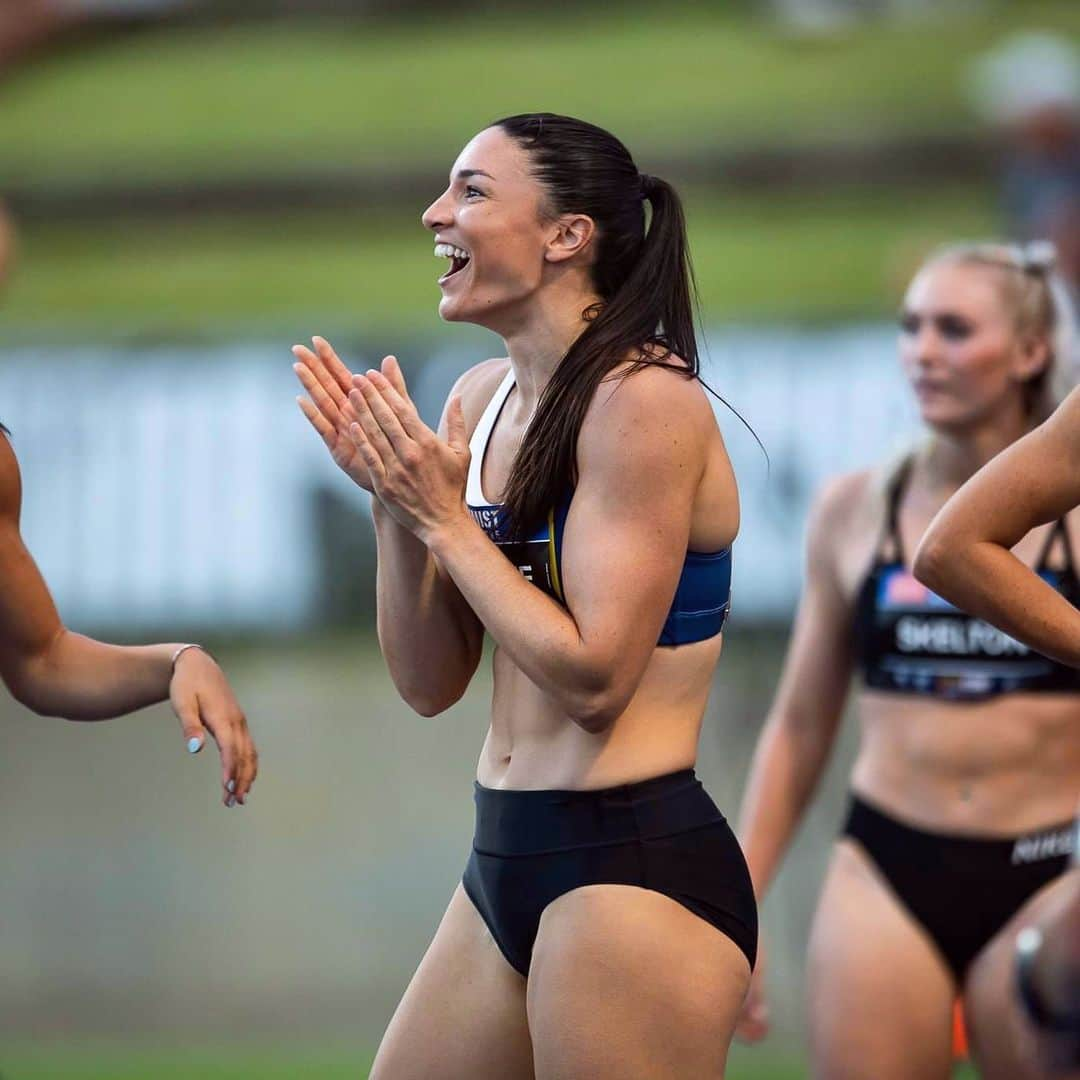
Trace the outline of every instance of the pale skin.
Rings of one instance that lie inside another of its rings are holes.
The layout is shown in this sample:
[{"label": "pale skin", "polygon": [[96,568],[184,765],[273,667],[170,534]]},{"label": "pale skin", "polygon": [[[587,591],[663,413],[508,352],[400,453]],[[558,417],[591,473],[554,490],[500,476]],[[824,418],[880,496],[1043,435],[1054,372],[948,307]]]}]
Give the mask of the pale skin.
[{"label": "pale skin", "polygon": [[257,771],[257,754],[241,708],[219,665],[204,651],[190,647],[178,656],[173,672],[172,658],[181,643],[128,646],[110,645],[76,633],[63,625],[46,584],[20,535],[21,481],[17,460],[8,439],[0,434],[0,676],[14,697],[35,713],[81,721],[105,720],[168,699],[180,721],[184,741],[192,754],[203,748],[208,732],[218,744],[221,761],[222,802],[231,807],[245,802]]},{"label": "pale skin", "polygon": [[[477,666],[485,630],[495,641],[492,719],[476,771],[481,784],[497,788],[604,788],[691,766],[720,638],[668,650],[655,647],[688,547],[715,551],[730,542],[739,524],[733,475],[709,406],[698,384],[657,368],[602,385],[589,409],[578,443],[579,477],[564,535],[562,567],[566,609],[527,582],[475,524],[464,503],[469,436],[509,365],[517,383],[492,434],[483,465],[482,490],[496,499],[505,487],[516,449],[547,378],[583,325],[580,313],[596,298],[589,272],[594,225],[586,216],[541,214],[543,191],[530,173],[526,154],[493,128],[474,138],[453,167],[450,186],[423,217],[438,239],[469,251],[469,266],[443,283],[442,317],[479,322],[502,334],[509,358],[479,364],[457,381],[436,434],[419,421],[394,357],[363,375],[351,375],[322,338],[296,350],[298,374],[309,396],[300,405],[342,468],[372,494],[379,551],[378,610],[380,641],[398,691],[419,711],[432,716],[460,698]],[[665,895],[627,886],[593,886],[568,892],[544,911],[527,981],[508,965],[460,887],[388,1028],[372,1073],[375,1078],[555,1077],[722,1077],[728,1043],[749,977],[749,963],[732,941]]]},{"label": "pale skin", "polygon": [[[952,1002],[962,995],[975,1058],[986,1080],[1026,1080],[1043,1075],[1011,1033],[1019,1022],[1009,965],[1016,928],[1069,884],[1068,876],[1048,885],[986,946],[958,987],[940,955],[857,844],[843,838],[836,843],[810,937],[808,999],[814,1075],[831,1080],[865,1077],[870,1062],[875,1080],[932,1080],[950,1075]],[[952,704],[928,697],[884,693],[859,687],[854,701],[862,735],[850,787],[900,821],[940,833],[1007,837],[1070,820],[1080,788],[1080,706],[1074,694],[1007,694],[979,703]],[[881,538],[886,511],[882,470],[844,476],[826,486],[811,512],[805,585],[780,683],[756,751],[741,814],[740,833],[759,899],[764,896],[828,761],[854,672],[853,633],[856,594]],[[915,278],[906,297],[900,347],[902,365],[916,392],[930,439],[916,454],[898,519],[903,549],[909,560],[935,515],[970,476],[1030,429],[1022,385],[1047,361],[1046,342],[1021,338],[1003,302],[996,269],[934,263]],[[768,1012],[759,966],[739,1030],[753,1042],[768,1032]],[[1020,565],[1033,565],[1049,530],[1045,526],[1017,540],[1013,552]],[[1080,517],[1070,513],[1070,533],[1080,537]]]}]

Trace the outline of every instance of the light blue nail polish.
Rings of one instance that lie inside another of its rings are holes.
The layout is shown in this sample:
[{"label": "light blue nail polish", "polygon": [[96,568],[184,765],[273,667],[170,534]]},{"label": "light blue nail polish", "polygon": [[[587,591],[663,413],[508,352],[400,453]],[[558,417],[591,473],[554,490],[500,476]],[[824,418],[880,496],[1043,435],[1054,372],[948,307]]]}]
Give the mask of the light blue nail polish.
[{"label": "light blue nail polish", "polygon": [[194,754],[201,748],[201,740],[197,737],[191,737],[187,743],[188,752]]},{"label": "light blue nail polish", "polygon": [[230,795],[225,805],[230,808],[234,807],[236,804],[236,798]]},{"label": "light blue nail polish", "polygon": [[236,783],[234,779],[230,779],[226,786],[228,791],[231,793],[235,792],[236,787]]}]

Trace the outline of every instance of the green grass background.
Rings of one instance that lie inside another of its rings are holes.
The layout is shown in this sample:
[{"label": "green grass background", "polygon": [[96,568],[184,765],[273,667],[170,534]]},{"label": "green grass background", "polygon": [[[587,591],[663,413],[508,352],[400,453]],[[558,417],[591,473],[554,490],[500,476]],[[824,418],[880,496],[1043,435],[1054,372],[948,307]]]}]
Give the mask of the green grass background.
[{"label": "green grass background", "polygon": [[[215,1052],[202,1049],[196,1052],[90,1047],[14,1051],[0,1057],[3,1080],[356,1080],[367,1075],[372,1055],[344,1049],[281,1047],[271,1054],[266,1047],[227,1047]],[[805,1080],[809,1073],[806,1065],[793,1057],[779,1058],[768,1049],[735,1047],[729,1057],[728,1080]],[[975,1080],[976,1072],[969,1066],[959,1066],[954,1072],[954,1080]]]},{"label": "green grass background", "polygon": [[[1017,28],[1048,28],[1080,38],[1080,5],[1064,0],[1027,0],[865,26],[825,39],[794,38],[743,8],[679,3],[671,9],[574,14],[574,34],[554,34],[544,18],[461,15],[452,23],[384,20],[203,30],[154,30],[60,52],[10,79],[0,115],[0,181],[41,191],[108,180],[139,184],[360,167],[387,175],[387,204],[369,211],[216,216],[161,221],[27,222],[21,228],[19,265],[0,313],[5,340],[109,338],[132,333],[184,338],[258,332],[294,334],[294,327],[436,334],[437,267],[418,221],[422,206],[395,203],[392,176],[401,167],[431,168],[434,184],[471,132],[496,115],[540,107],[579,113],[615,129],[644,164],[722,146],[802,142],[972,128],[965,83],[970,60]],[[946,239],[989,235],[999,229],[994,191],[984,187],[868,187],[854,174],[833,190],[738,193],[702,188],[686,192],[705,322],[879,316],[895,309],[906,274],[925,250]]]},{"label": "green grass background", "polygon": [[0,124],[0,181],[69,182],[74,175],[87,179],[186,178],[346,164],[392,169],[405,164],[446,167],[466,136],[497,115],[540,108],[582,114],[621,133],[641,158],[721,144],[800,141],[835,135],[956,130],[972,122],[965,81],[967,62],[1015,29],[1036,26],[1080,35],[1080,7],[1069,0],[1016,0],[946,8],[897,22],[874,22],[828,38],[794,38],[745,8],[683,2],[663,7],[575,8],[554,24],[548,15],[457,14],[451,18],[301,27],[291,25],[139,34],[40,64],[6,85]]},{"label": "green grass background", "polygon": [[[216,218],[143,224],[104,221],[77,226],[36,226],[23,229],[20,264],[0,316],[8,341],[43,336],[58,338],[146,332],[168,337],[223,335],[240,330],[294,336],[301,331],[331,333],[343,329],[414,335],[439,334],[437,277],[444,268],[432,255],[431,237],[419,224],[420,207],[385,215],[305,214],[278,220]],[[896,308],[907,276],[924,252],[949,237],[980,237],[995,231],[992,194],[962,187],[923,193],[907,191],[842,191],[806,197],[714,197],[699,190],[688,195],[691,246],[706,322],[846,318],[887,314]]]}]

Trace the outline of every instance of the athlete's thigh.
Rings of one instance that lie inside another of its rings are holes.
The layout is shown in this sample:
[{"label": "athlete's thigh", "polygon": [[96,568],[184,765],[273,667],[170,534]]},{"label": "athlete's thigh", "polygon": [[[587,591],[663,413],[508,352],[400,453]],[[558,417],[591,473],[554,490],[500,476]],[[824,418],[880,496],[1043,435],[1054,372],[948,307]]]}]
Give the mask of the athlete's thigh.
[{"label": "athlete's thigh", "polygon": [[715,1080],[722,1077],[728,1046],[749,981],[749,962],[732,940],[669,897],[636,886],[600,885],[579,888],[560,897],[545,909],[534,948],[528,983],[528,1010],[537,1080],[684,1080]]},{"label": "athlete's thigh", "polygon": [[965,984],[965,1006],[972,1052],[984,1080],[1033,1080],[1051,1075],[1039,1067],[1034,1031],[1022,1012],[1016,990],[1015,963],[1015,938],[1020,929],[1050,912],[1056,905],[1069,899],[1080,871],[1075,869],[1046,885],[1029,900],[979,954],[971,966]]},{"label": "athlete's thigh", "polygon": [[834,850],[812,927],[808,960],[809,1022],[815,1076],[821,1080],[942,1080],[949,1076],[951,1060],[951,1018],[955,984],[942,959],[921,928],[901,905],[861,847],[850,840],[840,840]]},{"label": "athlete's thigh", "polygon": [[477,912],[459,884],[436,933],[389,1024],[370,1074],[371,1080],[471,1080],[492,1077],[527,1080],[533,1078],[532,1057],[525,1007],[525,981],[503,958]]}]

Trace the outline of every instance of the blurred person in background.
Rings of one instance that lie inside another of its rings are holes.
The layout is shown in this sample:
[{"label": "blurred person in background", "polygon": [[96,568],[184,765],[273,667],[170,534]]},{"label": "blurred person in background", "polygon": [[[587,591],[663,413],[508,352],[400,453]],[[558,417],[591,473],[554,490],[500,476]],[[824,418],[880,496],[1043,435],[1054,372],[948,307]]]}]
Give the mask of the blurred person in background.
[{"label": "blurred person in background", "polygon": [[[974,1057],[987,1080],[1034,1078],[1043,1074],[1012,1036],[1018,1004],[1012,991],[1012,944],[1020,924],[1063,889],[1080,777],[1080,672],[1033,652],[986,623],[957,611],[912,577],[908,560],[937,510],[976,470],[1046,417],[1060,398],[1072,352],[1066,295],[1045,248],[976,245],[945,249],[925,263],[909,286],[902,310],[900,356],[930,438],[896,463],[838,478],[825,487],[810,516],[805,587],[780,684],[756,750],[742,810],[741,835],[760,902],[826,766],[855,669],[863,678],[856,700],[862,735],[851,781],[850,812],[831,859],[812,930],[809,951],[809,1020],[815,1075],[832,1079],[929,1080],[950,1075],[953,1001],[962,995]],[[1077,569],[1080,515],[1063,512],[1020,542],[1016,555],[1044,576],[1065,604],[1080,601]],[[764,1036],[768,1017],[759,974],[755,976],[740,1029],[751,1040]]]},{"label": "blurred person in background", "polygon": [[1055,903],[1043,905],[1016,937],[1016,988],[1025,1018],[1025,1028],[1017,1037],[1028,1040],[1034,1055],[1050,1073],[1076,1075],[1080,1070],[1080,869],[1073,869],[1069,876],[1069,883],[1054,899]]},{"label": "blurred person in background", "polygon": [[183,9],[198,6],[191,0],[0,0],[0,77],[21,60],[33,55],[45,45],[65,36],[71,31],[79,32],[97,22],[138,22],[162,17]]},{"label": "blurred person in background", "polygon": [[976,64],[973,81],[976,101],[984,115],[998,127],[1006,143],[1002,191],[1008,227],[1014,238],[1025,242],[1048,237],[1058,248],[1060,269],[1075,292],[1080,288],[1080,55],[1074,42],[1050,33],[1026,33],[1011,38]]},{"label": "blurred person in background", "polygon": [[[1061,520],[1080,504],[1080,389],[1075,389],[1046,422],[994,458],[961,487],[936,516],[916,553],[913,572],[928,586],[959,607],[991,622],[1030,648],[1080,669],[1080,611],[1046,579],[1035,573],[1011,550],[1032,530]],[[1007,1017],[1016,1046],[1028,1044],[1049,1069],[1080,1069],[1080,870],[1072,869],[1070,885],[1031,902],[1024,910],[1024,926],[1016,938],[1017,993],[1023,1008]]]},{"label": "blurred person in background", "polygon": [[0,437],[0,677],[16,699],[38,714],[85,721],[113,718],[168,698],[180,722],[189,753],[200,751],[208,731],[218,744],[221,758],[223,799],[228,807],[244,803],[257,771],[257,754],[243,714],[220,667],[200,645],[175,643],[140,646],[120,646],[103,643],[68,630],[62,623],[48,589],[20,534],[21,481],[18,463],[5,431]]},{"label": "blurred person in background", "polygon": [[56,0],[0,0],[0,75],[4,74],[13,64],[22,59],[58,33],[81,21],[83,17],[74,4],[66,4]]},{"label": "blurred person in background", "polygon": [[711,406],[699,381],[684,220],[678,195],[665,181],[640,174],[627,149],[608,132],[574,119],[534,113],[498,121],[468,143],[452,169],[450,185],[422,216],[451,268],[440,280],[442,318],[481,324],[504,337],[509,357],[479,363],[457,380],[436,435],[418,420],[395,360],[354,379],[320,338],[315,352],[297,346],[305,412],[344,471],[371,492],[378,547],[378,626],[381,648],[400,695],[419,713],[435,716],[461,698],[480,661],[485,629],[495,641],[493,715],[477,768],[475,840],[462,883],[387,1030],[371,1075],[377,1079],[410,1077],[720,1078],[756,951],[756,910],[745,862],[729,827],[693,773],[699,733],[729,602],[730,546],[739,525],[736,484]]},{"label": "blurred person in background", "polygon": [[4,202],[0,199],[0,298],[11,274],[15,259],[16,235],[14,223]]}]

